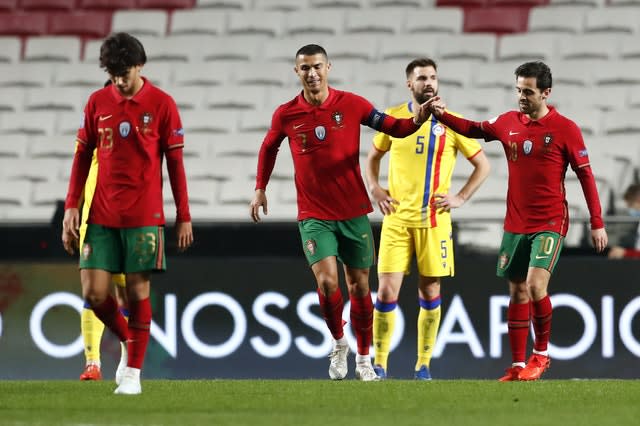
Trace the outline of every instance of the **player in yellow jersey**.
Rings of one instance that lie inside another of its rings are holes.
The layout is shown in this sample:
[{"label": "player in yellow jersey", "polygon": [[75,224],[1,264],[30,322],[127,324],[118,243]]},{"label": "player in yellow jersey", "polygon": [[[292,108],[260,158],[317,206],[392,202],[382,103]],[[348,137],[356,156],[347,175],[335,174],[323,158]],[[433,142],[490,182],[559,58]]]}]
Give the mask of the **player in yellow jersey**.
[{"label": "player in yellow jersey", "polygon": [[[87,381],[102,380],[101,367],[100,348],[101,340],[104,329],[104,324],[98,319],[89,305],[85,301],[81,316],[81,331],[84,343],[85,365],[84,370],[80,376],[80,380]],[[98,163],[96,153],[94,153],[90,170],[85,186],[81,225],[79,230],[80,234],[79,247],[83,247],[83,243],[87,227],[87,221],[91,204],[95,190],[97,179]],[[129,317],[126,308],[125,274],[114,274],[111,279],[115,285],[116,291],[116,299],[125,317]],[[105,85],[112,83],[108,81]]]},{"label": "player in yellow jersey", "polygon": [[[373,339],[375,350],[374,370],[379,377],[386,378],[391,338],[395,323],[395,310],[404,275],[409,274],[412,255],[416,255],[419,275],[418,290],[420,310],[417,322],[417,360],[414,377],[420,380],[431,380],[429,367],[441,316],[440,277],[454,275],[454,262],[450,210],[462,206],[489,175],[490,165],[478,141],[464,137],[452,131],[431,117],[417,132],[401,140],[381,133],[376,134],[367,160],[366,173],[371,196],[384,215],[379,251],[378,274],[379,285],[374,312]],[[400,118],[413,116],[413,106],[421,104],[438,93],[437,65],[432,59],[422,58],[411,61],[406,68],[407,85],[412,101],[387,109],[384,113]],[[458,151],[475,167],[464,185],[457,193],[449,193],[452,173]],[[383,188],[379,181],[380,162],[386,152],[390,153],[388,190]]]}]

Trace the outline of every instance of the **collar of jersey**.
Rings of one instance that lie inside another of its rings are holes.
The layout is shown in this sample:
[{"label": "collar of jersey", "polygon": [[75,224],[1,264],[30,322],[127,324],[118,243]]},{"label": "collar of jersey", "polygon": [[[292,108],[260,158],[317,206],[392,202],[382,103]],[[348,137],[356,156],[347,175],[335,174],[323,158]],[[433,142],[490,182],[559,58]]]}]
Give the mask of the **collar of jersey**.
[{"label": "collar of jersey", "polygon": [[304,95],[304,91],[301,91],[298,97],[298,103],[304,111],[311,111],[315,109],[327,109],[333,102],[335,95],[336,90],[328,86],[329,94],[326,100],[320,105],[316,106],[309,103],[305,100]]}]

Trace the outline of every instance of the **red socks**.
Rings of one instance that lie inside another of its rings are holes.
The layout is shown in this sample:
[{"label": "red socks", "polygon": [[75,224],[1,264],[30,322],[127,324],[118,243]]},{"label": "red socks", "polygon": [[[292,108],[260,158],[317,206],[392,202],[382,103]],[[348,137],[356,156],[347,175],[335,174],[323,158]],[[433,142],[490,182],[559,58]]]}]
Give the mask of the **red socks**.
[{"label": "red socks", "polygon": [[130,313],[128,325],[130,338],[128,342],[128,359],[127,366],[134,368],[141,369],[146,351],[150,335],[150,327],[152,314],[150,298],[139,301],[129,301],[129,309]]},{"label": "red socks", "polygon": [[119,310],[117,303],[114,297],[110,295],[108,295],[104,302],[97,306],[91,306],[96,316],[117,336],[120,341],[124,341],[128,340],[129,336],[127,321]]},{"label": "red socks", "polygon": [[536,302],[532,302],[531,306],[532,312],[532,320],[535,336],[534,350],[539,351],[546,351],[548,348],[548,343],[550,338],[550,334],[552,313],[552,306],[548,295]]},{"label": "red socks", "polygon": [[372,339],[373,315],[373,303],[369,292],[363,297],[350,296],[351,305],[350,314],[351,323],[356,337],[357,345],[357,351],[359,355],[368,355]]},{"label": "red socks", "polygon": [[529,329],[530,317],[529,302],[522,304],[509,303],[507,318],[508,320],[508,332],[512,355],[512,363],[525,362],[526,347]]},{"label": "red socks", "polygon": [[334,339],[338,340],[344,336],[342,314],[344,307],[343,297],[339,288],[335,292],[328,296],[323,295],[319,289],[317,289],[319,300],[321,313]]}]

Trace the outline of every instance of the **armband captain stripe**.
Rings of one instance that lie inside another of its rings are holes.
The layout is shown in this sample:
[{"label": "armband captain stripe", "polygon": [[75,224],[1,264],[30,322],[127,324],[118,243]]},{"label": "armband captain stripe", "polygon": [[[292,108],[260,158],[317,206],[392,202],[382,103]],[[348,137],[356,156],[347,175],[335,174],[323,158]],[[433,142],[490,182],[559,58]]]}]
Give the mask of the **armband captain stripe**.
[{"label": "armband captain stripe", "polygon": [[382,128],[383,123],[386,117],[385,113],[381,112],[374,108],[371,112],[367,120],[367,125],[372,128],[378,131],[380,131]]}]

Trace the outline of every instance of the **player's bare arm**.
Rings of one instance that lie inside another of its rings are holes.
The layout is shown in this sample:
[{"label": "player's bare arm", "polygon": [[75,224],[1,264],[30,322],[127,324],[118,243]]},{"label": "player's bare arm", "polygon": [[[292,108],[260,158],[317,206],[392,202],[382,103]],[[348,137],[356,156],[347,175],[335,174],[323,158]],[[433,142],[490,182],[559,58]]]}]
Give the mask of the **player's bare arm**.
[{"label": "player's bare arm", "polygon": [[261,220],[259,212],[260,207],[262,206],[263,214],[268,215],[268,207],[266,194],[264,189],[256,189],[254,197],[250,204],[250,213],[252,220],[256,223],[260,222]]},{"label": "player's bare arm", "polygon": [[189,220],[189,222],[176,222],[176,231],[177,237],[178,251],[182,252],[189,248],[193,243],[194,240],[192,228],[192,224]]},{"label": "player's bare arm", "polygon": [[62,241],[64,247],[67,252],[72,255],[75,253],[75,249],[78,247],[79,235],[80,217],[78,208],[70,208],[65,211],[63,220]]},{"label": "player's bare arm", "polygon": [[600,228],[598,229],[591,229],[591,235],[592,243],[597,253],[601,253],[606,247],[608,243],[608,237],[605,228]]},{"label": "player's bare arm", "polygon": [[422,104],[421,104],[419,108],[415,111],[414,119],[413,120],[416,125],[420,126],[425,122],[428,120],[431,115],[432,111],[430,109],[428,105],[428,101]]},{"label": "player's bare arm", "polygon": [[395,212],[395,205],[399,204],[398,201],[391,197],[387,189],[381,187],[379,183],[379,178],[380,162],[382,158],[386,153],[377,149],[373,146],[368,155],[366,167],[366,176],[369,189],[371,196],[378,206],[380,210],[385,216]]},{"label": "player's bare arm", "polygon": [[484,152],[485,151],[481,151],[468,160],[475,167],[464,186],[455,194],[444,193],[438,193],[434,194],[434,205],[437,209],[441,209],[445,211],[450,211],[451,209],[461,207],[467,201],[468,201],[486,179],[490,172],[490,163]]}]

